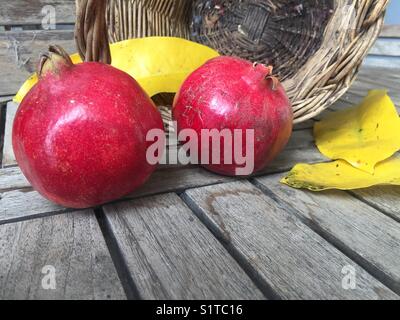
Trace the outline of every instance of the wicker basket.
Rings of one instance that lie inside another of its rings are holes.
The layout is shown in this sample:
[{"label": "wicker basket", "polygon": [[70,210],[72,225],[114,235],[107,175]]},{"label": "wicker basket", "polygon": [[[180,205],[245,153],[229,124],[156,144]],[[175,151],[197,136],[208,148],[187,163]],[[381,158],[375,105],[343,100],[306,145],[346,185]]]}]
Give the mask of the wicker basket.
[{"label": "wicker basket", "polygon": [[131,38],[158,35],[184,37],[210,46],[216,49],[222,54],[239,56],[250,60],[273,65],[277,74],[281,79],[292,101],[296,122],[302,122],[317,115],[341,97],[351,85],[364,58],[379,34],[383,25],[385,9],[390,0],[199,0],[108,0],[107,19],[110,41],[115,42]]}]

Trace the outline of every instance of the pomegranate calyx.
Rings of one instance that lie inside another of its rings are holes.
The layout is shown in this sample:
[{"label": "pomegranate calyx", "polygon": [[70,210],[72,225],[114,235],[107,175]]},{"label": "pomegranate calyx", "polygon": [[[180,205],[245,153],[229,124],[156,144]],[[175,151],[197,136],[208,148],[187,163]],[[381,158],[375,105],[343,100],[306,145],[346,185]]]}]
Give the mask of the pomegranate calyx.
[{"label": "pomegranate calyx", "polygon": [[73,63],[67,52],[60,46],[56,45],[51,45],[48,52],[41,55],[38,68],[38,74],[39,78],[43,78],[45,76],[50,73],[53,74],[60,74],[62,69],[73,66]]},{"label": "pomegranate calyx", "polygon": [[258,66],[262,66],[265,73],[266,73],[265,75],[266,77],[270,75],[272,75],[273,70],[273,66],[272,65],[268,65],[268,66],[264,64],[262,64],[258,62],[254,62],[253,64],[253,68],[257,68]]}]

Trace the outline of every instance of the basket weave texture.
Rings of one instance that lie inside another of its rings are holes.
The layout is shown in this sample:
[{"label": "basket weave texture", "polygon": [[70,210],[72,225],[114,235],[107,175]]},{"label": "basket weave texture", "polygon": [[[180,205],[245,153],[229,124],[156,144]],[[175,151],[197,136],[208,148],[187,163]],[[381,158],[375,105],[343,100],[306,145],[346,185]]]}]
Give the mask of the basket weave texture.
[{"label": "basket weave texture", "polygon": [[114,42],[132,38],[157,35],[182,37],[202,43],[217,49],[221,54],[239,56],[257,62],[273,65],[285,88],[293,104],[295,123],[307,120],[319,114],[342,96],[354,81],[361,63],[378,36],[383,25],[385,11],[389,0],[210,0],[108,0],[107,19],[110,41]]}]

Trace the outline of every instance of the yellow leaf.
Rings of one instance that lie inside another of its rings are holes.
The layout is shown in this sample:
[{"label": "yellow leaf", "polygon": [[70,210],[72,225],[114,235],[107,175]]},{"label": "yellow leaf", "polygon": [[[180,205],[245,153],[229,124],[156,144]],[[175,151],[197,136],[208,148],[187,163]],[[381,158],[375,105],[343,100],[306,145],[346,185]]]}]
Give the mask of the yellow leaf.
[{"label": "yellow leaf", "polygon": [[343,160],[338,160],[333,162],[316,164],[312,165],[306,164],[297,164],[286,177],[281,180],[281,182],[292,187],[302,189],[300,188],[308,189],[312,191],[321,191],[331,189],[350,190],[370,187],[377,185],[400,185],[400,157],[393,157],[389,159],[377,164],[375,168],[375,173],[371,174],[353,167],[347,162]]},{"label": "yellow leaf", "polygon": [[[150,97],[160,93],[168,92],[172,93],[177,92],[180,86],[189,74],[209,60],[219,55],[216,51],[206,46],[180,38],[168,37],[149,37],[147,38],[133,39],[111,44],[112,65],[117,68],[126,72],[135,78],[147,93]],[[13,100],[20,103],[26,94],[37,81],[37,76],[33,75],[25,82]],[[82,62],[78,54],[70,56],[75,64]]]},{"label": "yellow leaf", "polygon": [[333,113],[321,121],[316,123],[314,127],[314,134],[317,146],[322,154],[333,160],[341,159],[345,160],[355,167],[370,173],[374,173],[375,165],[379,162],[389,158],[397,152],[400,148],[400,119],[394,105],[386,91],[382,90],[372,90],[361,104],[343,111]]}]

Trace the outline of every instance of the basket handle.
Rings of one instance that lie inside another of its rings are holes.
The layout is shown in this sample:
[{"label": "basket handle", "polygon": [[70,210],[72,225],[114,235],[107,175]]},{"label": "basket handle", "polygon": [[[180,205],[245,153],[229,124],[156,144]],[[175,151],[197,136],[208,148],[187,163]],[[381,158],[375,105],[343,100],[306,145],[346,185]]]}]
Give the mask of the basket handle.
[{"label": "basket handle", "polygon": [[111,64],[111,56],[108,35],[108,30],[106,20],[107,0],[76,0],[76,14],[75,41],[79,54],[83,61],[89,61],[102,62],[107,64]]}]

